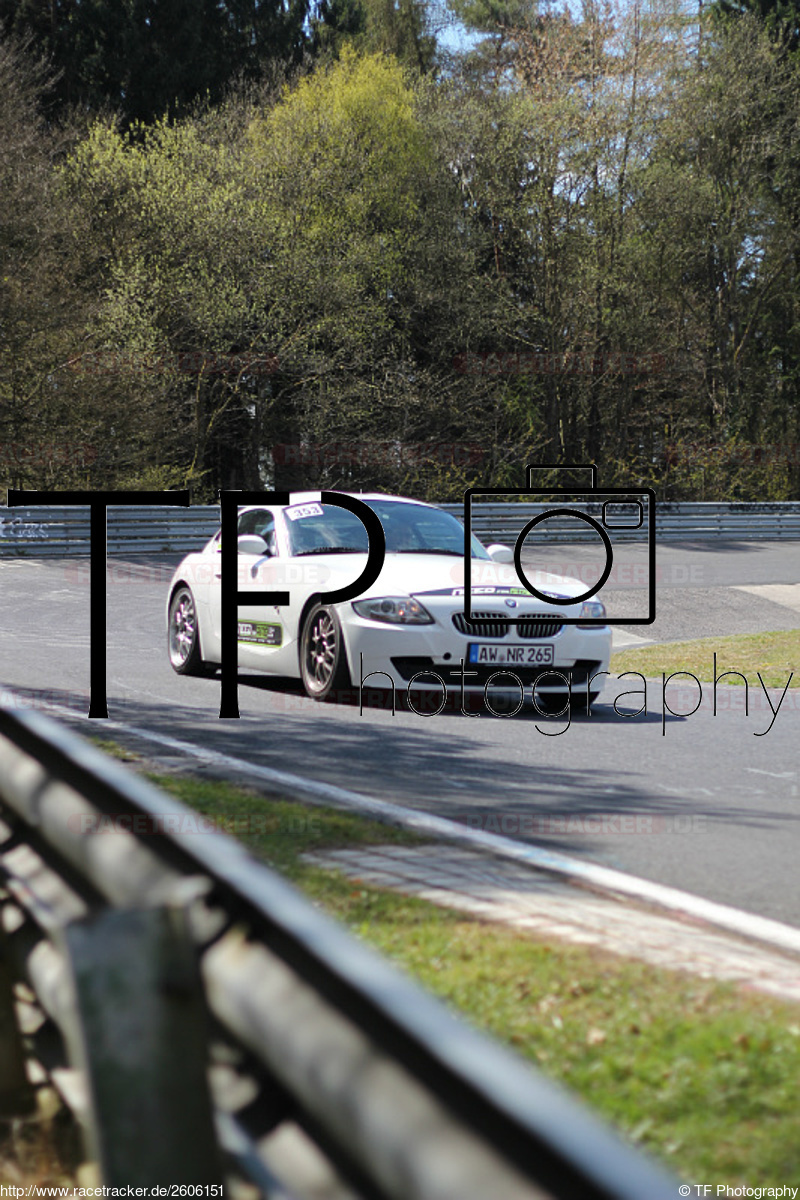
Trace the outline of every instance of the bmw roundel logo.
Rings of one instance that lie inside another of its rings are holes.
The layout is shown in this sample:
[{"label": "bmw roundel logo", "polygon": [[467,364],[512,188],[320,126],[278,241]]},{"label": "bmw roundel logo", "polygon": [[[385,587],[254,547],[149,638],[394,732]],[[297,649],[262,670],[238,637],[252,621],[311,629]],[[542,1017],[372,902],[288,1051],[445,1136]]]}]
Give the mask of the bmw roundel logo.
[{"label": "bmw roundel logo", "polygon": [[507,598],[505,601],[506,606],[510,608],[515,608],[517,605],[517,601],[511,598]]}]

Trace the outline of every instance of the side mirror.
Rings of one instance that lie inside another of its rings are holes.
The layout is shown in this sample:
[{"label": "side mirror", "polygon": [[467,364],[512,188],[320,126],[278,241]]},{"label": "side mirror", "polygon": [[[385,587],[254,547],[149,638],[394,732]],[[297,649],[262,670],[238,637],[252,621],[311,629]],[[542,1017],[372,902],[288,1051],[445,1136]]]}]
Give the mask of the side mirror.
[{"label": "side mirror", "polygon": [[494,544],[487,547],[487,552],[493,561],[502,564],[511,564],[514,560],[513,549],[499,544]]},{"label": "side mirror", "polygon": [[270,556],[270,551],[267,541],[259,535],[255,534],[246,534],[238,537],[237,542],[238,552],[240,553],[258,556]]}]

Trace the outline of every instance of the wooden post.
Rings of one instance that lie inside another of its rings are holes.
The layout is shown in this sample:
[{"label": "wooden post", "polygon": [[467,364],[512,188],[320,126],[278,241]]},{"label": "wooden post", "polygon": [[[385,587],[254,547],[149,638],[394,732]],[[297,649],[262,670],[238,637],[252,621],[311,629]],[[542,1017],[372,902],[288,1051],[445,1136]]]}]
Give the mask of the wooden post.
[{"label": "wooden post", "polygon": [[185,1184],[219,1184],[222,1180],[207,1079],[207,1016],[194,945],[188,935],[184,911],[178,907],[136,910],[110,909],[67,925],[61,935],[74,980],[76,1005],[73,1026],[66,1036],[71,1063],[86,1071],[91,1103],[89,1154],[98,1162],[106,1186]]}]

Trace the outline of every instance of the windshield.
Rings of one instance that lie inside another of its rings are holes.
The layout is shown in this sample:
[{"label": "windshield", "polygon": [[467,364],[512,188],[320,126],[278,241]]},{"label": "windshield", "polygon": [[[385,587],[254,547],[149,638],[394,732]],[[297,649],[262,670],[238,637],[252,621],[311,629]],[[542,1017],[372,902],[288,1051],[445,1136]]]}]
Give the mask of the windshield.
[{"label": "windshield", "polygon": [[[462,523],[450,514],[440,510],[400,501],[363,500],[377,514],[384,529],[387,553],[444,554],[462,558],[464,550],[464,531]],[[367,531],[356,516],[345,509],[321,503],[305,503],[291,506],[285,510],[291,554],[297,556],[331,553],[368,552]],[[472,540],[472,558],[489,559],[487,552],[473,535]]]}]

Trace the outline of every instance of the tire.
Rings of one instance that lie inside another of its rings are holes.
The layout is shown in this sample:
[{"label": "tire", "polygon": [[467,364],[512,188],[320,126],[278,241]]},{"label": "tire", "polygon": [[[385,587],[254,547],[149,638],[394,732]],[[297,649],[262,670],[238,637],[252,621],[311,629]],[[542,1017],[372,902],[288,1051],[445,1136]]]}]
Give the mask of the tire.
[{"label": "tire", "polygon": [[300,666],[302,683],[308,696],[319,701],[325,700],[333,693],[352,688],[340,622],[334,609],[326,606],[318,606],[311,611],[303,629],[300,648]]},{"label": "tire", "polygon": [[201,651],[195,601],[191,590],[186,586],[182,586],[177,589],[170,602],[167,639],[169,660],[172,667],[178,674],[188,676],[206,676],[213,673],[215,668],[203,660]]}]

